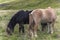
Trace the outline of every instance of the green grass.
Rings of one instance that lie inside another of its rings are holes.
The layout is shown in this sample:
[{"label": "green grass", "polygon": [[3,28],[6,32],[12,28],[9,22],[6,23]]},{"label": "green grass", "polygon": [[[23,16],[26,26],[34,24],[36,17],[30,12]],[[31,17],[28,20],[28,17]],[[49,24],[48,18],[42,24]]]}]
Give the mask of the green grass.
[{"label": "green grass", "polygon": [[[16,12],[14,12],[16,11],[12,12],[6,11],[8,12],[0,12],[0,40],[29,40],[27,33],[28,25],[25,25],[25,35],[22,35],[22,34],[18,32],[18,28],[19,28],[18,24],[16,25],[13,35],[10,36],[6,35],[6,31],[5,31],[8,23],[11,18]],[[40,31],[36,32],[38,33],[38,38],[37,36],[36,40],[60,40],[60,30],[59,32],[60,28],[60,13],[59,15],[60,12],[57,11],[57,19],[55,25],[55,33],[54,34],[50,34],[44,33]],[[40,27],[39,28],[40,30]]]},{"label": "green grass", "polygon": [[[0,2],[3,4],[9,4],[1,7],[0,8],[1,9],[5,9],[3,10],[12,9],[26,9],[24,10],[29,9],[29,10],[32,9],[41,8],[45,8],[49,6],[53,7],[57,8],[55,7],[60,7],[60,1],[58,0],[16,0],[18,1],[14,0],[1,0]],[[5,2],[8,1],[10,2]]]}]

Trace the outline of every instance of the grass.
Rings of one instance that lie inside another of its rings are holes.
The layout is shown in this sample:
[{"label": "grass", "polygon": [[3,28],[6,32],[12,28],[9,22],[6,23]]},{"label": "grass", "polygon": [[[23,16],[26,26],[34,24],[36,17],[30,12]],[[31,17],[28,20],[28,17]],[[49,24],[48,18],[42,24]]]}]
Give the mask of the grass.
[{"label": "grass", "polygon": [[2,5],[3,6],[0,6],[1,11],[2,10],[12,9],[16,10],[14,9],[26,9],[24,10],[30,9],[28,10],[32,9],[41,8],[45,8],[49,6],[53,7],[57,8],[55,7],[60,7],[60,1],[58,0],[52,0],[54,1],[50,0],[16,0],[18,1],[14,0],[2,0],[0,1]]},{"label": "grass", "polygon": [[[12,11],[8,12],[10,11],[2,12],[4,11],[0,12],[0,40],[29,40],[27,33],[27,31],[28,25],[24,25],[25,27],[25,33],[26,31],[25,35],[22,35],[22,34],[18,32],[18,27],[19,29],[18,24],[16,25],[13,35],[11,36],[6,35],[6,31],[5,31],[8,23],[11,18],[16,12],[15,11],[11,12]],[[55,25],[55,33],[53,34],[42,33],[41,31],[38,31],[38,38],[37,36],[36,40],[60,40],[60,12],[58,10],[57,12],[57,19]],[[40,30],[40,27],[39,28]]]}]

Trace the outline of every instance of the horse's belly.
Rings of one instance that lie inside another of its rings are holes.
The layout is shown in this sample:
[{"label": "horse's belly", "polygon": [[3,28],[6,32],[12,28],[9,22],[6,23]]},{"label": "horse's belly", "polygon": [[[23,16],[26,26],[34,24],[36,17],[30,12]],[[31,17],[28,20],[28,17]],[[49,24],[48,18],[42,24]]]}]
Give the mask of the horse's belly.
[{"label": "horse's belly", "polygon": [[41,18],[41,23],[44,23],[53,22],[54,18],[43,18],[42,20]]},{"label": "horse's belly", "polygon": [[42,23],[47,23],[47,20],[46,19],[42,19],[41,22]]}]

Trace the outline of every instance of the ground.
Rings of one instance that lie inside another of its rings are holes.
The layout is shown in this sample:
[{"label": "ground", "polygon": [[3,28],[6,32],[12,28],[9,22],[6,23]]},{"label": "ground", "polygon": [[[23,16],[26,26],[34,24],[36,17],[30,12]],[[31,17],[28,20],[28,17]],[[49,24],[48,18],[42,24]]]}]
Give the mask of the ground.
[{"label": "ground", "polygon": [[[18,29],[18,24],[16,25],[13,35],[11,36],[6,35],[6,28],[8,23],[11,18],[18,10],[0,10],[0,40],[28,40],[29,39],[27,33],[28,25],[26,23],[25,28],[25,35],[20,34],[22,33],[19,34]],[[53,34],[42,33],[41,31],[36,32],[38,33],[38,38],[37,36],[36,40],[60,40],[60,9],[58,8],[56,9],[57,19],[55,25],[55,33]],[[40,30],[40,27],[39,28]]]}]

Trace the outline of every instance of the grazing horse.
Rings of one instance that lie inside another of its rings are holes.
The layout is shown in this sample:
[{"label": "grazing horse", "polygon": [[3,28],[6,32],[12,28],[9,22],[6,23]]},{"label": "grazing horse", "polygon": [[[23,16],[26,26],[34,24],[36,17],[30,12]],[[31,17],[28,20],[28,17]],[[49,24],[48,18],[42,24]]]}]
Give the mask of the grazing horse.
[{"label": "grazing horse", "polygon": [[32,11],[31,9],[31,11],[25,10],[27,11],[21,10],[15,14],[11,19],[7,26],[6,32],[7,30],[7,34],[12,35],[12,32],[14,32],[14,28],[16,24],[19,24],[19,33],[21,30],[23,34],[24,32],[24,28],[23,24],[29,24],[29,13],[33,12]]},{"label": "grazing horse", "polygon": [[42,31],[44,31],[44,30],[47,25],[48,31],[46,32],[51,33],[53,33],[54,25],[56,19],[56,15],[54,9],[50,7],[49,7],[45,9],[36,9],[32,11],[29,15],[29,35],[32,37],[37,37],[37,33],[38,25],[41,24],[42,26]]}]

